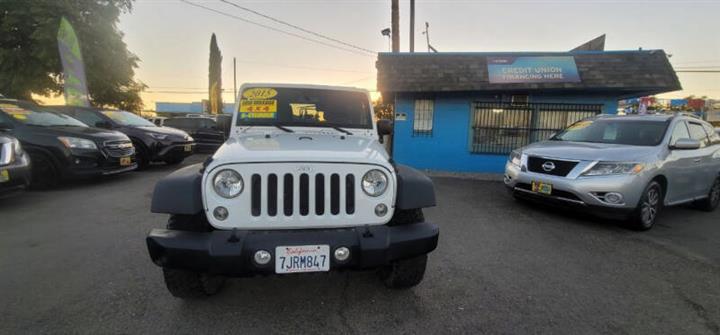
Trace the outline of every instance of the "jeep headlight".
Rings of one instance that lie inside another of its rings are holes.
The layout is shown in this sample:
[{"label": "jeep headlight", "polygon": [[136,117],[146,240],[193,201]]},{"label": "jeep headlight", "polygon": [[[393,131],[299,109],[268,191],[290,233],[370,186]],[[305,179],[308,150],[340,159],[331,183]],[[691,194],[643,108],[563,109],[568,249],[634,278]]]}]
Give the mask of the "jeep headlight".
[{"label": "jeep headlight", "polygon": [[508,161],[513,165],[517,167],[521,167],[521,153],[518,151],[512,151],[509,156]]},{"label": "jeep headlight", "polygon": [[632,174],[636,174],[640,172],[644,169],[644,165],[639,163],[621,162],[599,162],[587,171],[581,175],[586,176],[600,176],[609,175]]},{"label": "jeep headlight", "polygon": [[375,197],[382,195],[386,191],[388,184],[388,179],[386,174],[380,170],[374,169],[369,171],[363,176],[362,181],[362,188],[365,193],[370,196]]},{"label": "jeep headlight", "polygon": [[216,173],[213,179],[213,187],[216,193],[222,197],[227,198],[233,198],[239,195],[243,190],[243,180],[239,173],[234,170],[229,169],[225,169]]}]

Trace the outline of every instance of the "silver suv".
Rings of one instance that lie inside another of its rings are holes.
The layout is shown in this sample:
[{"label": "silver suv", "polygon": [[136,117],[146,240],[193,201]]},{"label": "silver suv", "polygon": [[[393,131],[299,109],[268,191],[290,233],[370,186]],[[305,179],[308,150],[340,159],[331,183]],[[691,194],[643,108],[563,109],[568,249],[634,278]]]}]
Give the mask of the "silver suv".
[{"label": "silver suv", "polygon": [[603,115],[579,121],[545,141],[531,144],[512,152],[506,165],[504,182],[516,198],[527,198],[590,209],[599,214],[629,220],[631,227],[640,230],[650,229],[656,222],[658,212],[664,206],[693,202],[700,208],[709,211],[714,210],[720,201],[720,137],[708,123],[693,117],[681,114],[674,115],[620,116]]}]

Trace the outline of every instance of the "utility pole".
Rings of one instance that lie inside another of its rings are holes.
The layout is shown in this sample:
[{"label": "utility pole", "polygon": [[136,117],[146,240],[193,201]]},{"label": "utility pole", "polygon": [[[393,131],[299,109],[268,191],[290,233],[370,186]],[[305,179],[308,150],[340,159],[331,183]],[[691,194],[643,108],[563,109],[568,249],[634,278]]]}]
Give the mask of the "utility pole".
[{"label": "utility pole", "polygon": [[410,19],[409,46],[409,50],[411,53],[414,52],[414,43],[415,11],[415,0],[410,0]]},{"label": "utility pole", "polygon": [[391,23],[392,45],[392,52],[395,53],[399,52],[400,47],[399,34],[400,31],[399,26],[399,0],[391,0]]},{"label": "utility pole", "polygon": [[234,104],[238,103],[237,102],[237,89],[236,70],[236,59],[237,58],[233,57],[233,80],[234,86],[233,84],[234,90],[233,89]]},{"label": "utility pole", "polygon": [[428,52],[430,52],[430,46],[429,29],[429,23],[427,22],[425,22],[425,30],[423,34],[427,35],[426,36]]}]

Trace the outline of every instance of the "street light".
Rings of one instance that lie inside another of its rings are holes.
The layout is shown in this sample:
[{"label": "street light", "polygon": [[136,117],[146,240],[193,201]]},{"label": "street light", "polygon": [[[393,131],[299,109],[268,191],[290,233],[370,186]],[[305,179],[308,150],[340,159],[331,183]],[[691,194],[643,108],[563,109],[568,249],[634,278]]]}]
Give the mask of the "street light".
[{"label": "street light", "polygon": [[388,37],[389,49],[389,51],[392,51],[391,30],[390,28],[386,28],[381,31],[381,33],[382,35]]}]

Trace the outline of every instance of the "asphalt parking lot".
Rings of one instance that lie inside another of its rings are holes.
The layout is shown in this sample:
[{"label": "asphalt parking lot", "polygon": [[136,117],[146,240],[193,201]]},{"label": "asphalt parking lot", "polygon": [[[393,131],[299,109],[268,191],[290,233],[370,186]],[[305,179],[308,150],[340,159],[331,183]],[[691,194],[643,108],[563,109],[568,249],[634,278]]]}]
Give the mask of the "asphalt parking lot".
[{"label": "asphalt parking lot", "polygon": [[[440,247],[430,256],[425,282],[410,291],[388,291],[371,273],[338,273],[280,277],[232,279],[220,295],[204,300],[185,302],[174,298],[165,290],[160,270],[148,258],[144,238],[149,229],[164,226],[167,216],[149,213],[153,183],[176,168],[159,165],[145,171],[65,186],[50,191],[30,192],[0,202],[0,333],[317,333],[545,333],[720,334],[720,211],[706,213],[687,208],[667,208],[654,230],[643,233],[628,231],[611,222],[518,203],[505,194],[502,183],[445,178],[434,179],[440,206],[426,211],[427,218],[441,225]],[[193,156],[187,164],[203,160],[201,156]]]}]

